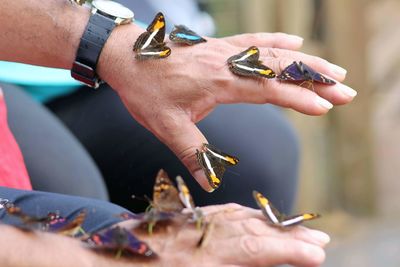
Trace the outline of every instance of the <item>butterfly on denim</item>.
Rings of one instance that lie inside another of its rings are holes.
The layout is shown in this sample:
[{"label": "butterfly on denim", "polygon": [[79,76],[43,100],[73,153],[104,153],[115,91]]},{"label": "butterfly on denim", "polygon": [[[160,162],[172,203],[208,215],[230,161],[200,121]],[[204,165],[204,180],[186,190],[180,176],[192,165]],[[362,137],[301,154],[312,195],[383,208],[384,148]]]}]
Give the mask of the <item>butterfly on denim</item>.
[{"label": "butterfly on denim", "polygon": [[301,82],[300,87],[304,83],[308,83],[313,89],[313,83],[315,82],[327,85],[332,85],[336,84],[336,82],[315,71],[311,67],[300,61],[298,62],[294,61],[291,65],[287,66],[277,78],[283,81]]},{"label": "butterfly on denim", "polygon": [[202,226],[204,215],[201,209],[200,208],[195,206],[193,199],[188,187],[181,176],[177,176],[176,179],[178,187],[179,193],[179,197],[182,202],[187,209],[189,209],[192,215],[192,219],[191,220],[196,223],[197,230],[198,228],[199,230]]},{"label": "butterfly on denim", "polygon": [[176,43],[184,44],[188,45],[192,45],[204,42],[207,42],[207,40],[203,38],[199,35],[187,27],[183,25],[175,25],[175,26],[172,32],[170,33],[169,38],[172,41]]},{"label": "butterfly on denim", "polygon": [[288,227],[300,224],[305,221],[312,220],[320,217],[320,215],[315,213],[307,213],[290,216],[287,216],[279,212],[272,204],[269,200],[260,193],[256,191],[253,191],[253,196],[257,204],[262,211],[264,215],[268,220],[271,225],[276,226],[282,228]]},{"label": "butterfly on denim", "polygon": [[266,66],[262,64],[263,63],[259,60],[260,54],[259,50],[256,46],[252,46],[244,51],[238,54],[231,57],[227,60],[229,68],[234,74],[241,76],[259,77],[266,78],[270,79],[275,77],[276,75],[273,70]]},{"label": "butterfly on denim", "polygon": [[22,223],[22,225],[14,225],[21,229],[26,230],[46,230],[51,222],[59,218],[59,214],[56,212],[50,212],[45,216],[35,216],[29,215],[26,213],[22,211],[22,209],[11,202],[5,202],[7,203],[2,203],[3,207],[9,215],[14,216],[20,219]]},{"label": "butterfly on denim", "polygon": [[201,150],[196,150],[196,154],[198,162],[201,167],[205,173],[208,180],[209,184],[213,189],[217,189],[220,185],[227,166],[232,166],[236,165],[239,161],[239,159],[233,156],[227,154],[209,144],[204,143]]},{"label": "butterfly on denim", "polygon": [[184,207],[179,197],[178,190],[171,180],[166,172],[162,169],[160,169],[156,177],[155,182],[153,189],[153,199],[148,201],[150,202],[150,206],[146,212],[142,214],[137,214],[123,213],[118,216],[125,219],[132,219],[141,221],[143,223],[147,224],[147,229],[149,234],[152,234],[153,229],[158,222],[167,222],[172,220],[176,217],[180,216],[182,211]]},{"label": "butterfly on denim", "polygon": [[167,47],[164,41],[165,33],[165,19],[163,14],[160,11],[155,17],[152,22],[148,27],[146,31],[139,36],[134,45],[133,50],[136,54],[136,58],[141,60],[155,58],[163,58],[168,57],[171,53],[171,48]]},{"label": "butterfly on denim", "polygon": [[128,252],[134,255],[141,255],[147,257],[157,257],[157,254],[150,248],[148,244],[138,239],[130,232],[126,229],[122,227],[118,226],[114,226],[109,228],[104,229],[92,234],[87,241],[91,246],[91,248],[98,250],[103,250],[115,252],[117,253],[116,257],[119,258],[123,252]]},{"label": "butterfly on denim", "polygon": [[46,231],[53,232],[64,235],[68,236],[72,236],[72,237],[76,235],[80,232],[84,233],[82,226],[85,220],[87,212],[83,208],[76,216],[71,219],[68,220],[67,218],[60,216],[55,217],[54,219],[49,222],[48,222]]}]

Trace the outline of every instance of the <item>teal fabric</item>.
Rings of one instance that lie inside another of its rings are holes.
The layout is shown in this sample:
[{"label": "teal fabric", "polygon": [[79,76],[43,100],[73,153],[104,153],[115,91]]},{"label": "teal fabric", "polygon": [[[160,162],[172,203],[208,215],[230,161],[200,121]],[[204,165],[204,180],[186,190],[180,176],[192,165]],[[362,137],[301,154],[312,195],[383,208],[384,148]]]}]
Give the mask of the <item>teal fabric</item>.
[{"label": "teal fabric", "polygon": [[72,78],[68,70],[50,68],[42,67],[19,63],[0,61],[0,82],[8,83],[18,85],[24,88],[28,92],[37,100],[43,102],[62,95],[68,94],[78,89],[82,85]]}]

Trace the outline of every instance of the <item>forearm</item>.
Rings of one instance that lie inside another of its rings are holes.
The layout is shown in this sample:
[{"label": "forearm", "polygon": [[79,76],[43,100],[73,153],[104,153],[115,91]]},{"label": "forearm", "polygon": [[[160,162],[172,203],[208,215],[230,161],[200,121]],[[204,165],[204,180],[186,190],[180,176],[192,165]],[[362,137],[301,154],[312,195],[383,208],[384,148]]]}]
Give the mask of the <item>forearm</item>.
[{"label": "forearm", "polygon": [[[67,0],[48,0],[44,1],[30,0],[17,0],[13,1],[0,1],[0,60],[20,62],[43,66],[70,69],[73,63],[80,40],[89,18],[90,14],[89,9],[72,3]],[[130,25],[133,34],[137,36],[140,30],[134,25]],[[103,50],[106,51],[107,44]],[[120,28],[126,28],[124,25]]]},{"label": "forearm", "polygon": [[5,267],[73,267],[77,266],[82,267],[89,267],[94,266],[98,267],[107,266],[114,266],[116,267],[129,266],[133,267],[137,265],[127,260],[115,260],[113,257],[103,256],[83,247],[77,240],[59,235],[37,232],[39,233],[28,233],[6,225],[0,225],[0,230],[1,234],[0,241],[0,266]]}]

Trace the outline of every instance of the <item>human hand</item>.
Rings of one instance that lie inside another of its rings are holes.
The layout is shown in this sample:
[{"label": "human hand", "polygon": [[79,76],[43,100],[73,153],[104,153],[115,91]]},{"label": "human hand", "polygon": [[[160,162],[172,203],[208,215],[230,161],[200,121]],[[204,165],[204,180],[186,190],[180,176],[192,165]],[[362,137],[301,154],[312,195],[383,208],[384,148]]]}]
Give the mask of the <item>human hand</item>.
[{"label": "human hand", "polygon": [[[205,190],[212,191],[204,173],[197,162],[195,153],[207,140],[195,125],[219,104],[237,103],[241,102],[262,104],[269,103],[290,108],[309,115],[323,115],[334,105],[345,104],[352,100],[356,92],[340,83],[345,77],[346,71],[320,58],[307,55],[293,50],[300,48],[302,44],[302,39],[294,36],[282,34],[247,34],[219,39],[208,38],[208,42],[191,47],[170,45],[173,49],[171,56],[165,59],[141,61],[135,60],[132,50],[132,46],[140,32],[134,25],[130,27],[118,27],[113,33],[106,45],[100,58],[98,69],[100,76],[108,82],[111,87],[115,89],[134,118],[154,134],[173,151]],[[228,69],[226,61],[229,57],[246,49],[252,45],[260,47],[261,60],[278,74],[294,61],[302,61],[313,68],[338,82],[335,86],[314,85],[315,92],[293,84],[281,82],[275,79],[269,80],[247,79],[233,75]]]},{"label": "human hand", "polygon": [[[203,211],[208,215],[212,225],[203,245],[200,249],[196,246],[202,234],[194,225],[186,224],[173,224],[166,227],[164,232],[161,228],[150,237],[145,230],[136,232],[135,235],[148,243],[153,250],[159,255],[159,260],[150,263],[145,259],[136,259],[135,262],[148,264],[148,266],[170,266],[253,266],[274,266],[280,264],[290,264],[296,266],[319,266],[324,261],[325,255],[323,248],[329,241],[329,237],[325,233],[300,226],[282,230],[268,225],[260,211],[234,204],[204,207]],[[131,222],[127,221],[122,223],[127,226]]]}]

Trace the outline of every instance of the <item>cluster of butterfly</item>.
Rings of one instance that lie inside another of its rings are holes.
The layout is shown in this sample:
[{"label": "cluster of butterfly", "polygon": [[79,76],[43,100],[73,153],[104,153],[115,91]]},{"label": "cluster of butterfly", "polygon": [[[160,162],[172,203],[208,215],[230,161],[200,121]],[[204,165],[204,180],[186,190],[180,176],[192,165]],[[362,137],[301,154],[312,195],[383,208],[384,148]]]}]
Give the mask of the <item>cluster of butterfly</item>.
[{"label": "cluster of butterfly", "polygon": [[327,85],[333,85],[337,83],[312,69],[311,67],[302,62],[297,62],[295,61],[284,69],[281,74],[277,76],[272,69],[262,64],[262,63],[259,59],[260,53],[258,48],[252,45],[250,48],[238,54],[231,57],[227,60],[229,68],[234,74],[241,76],[259,77],[271,79],[276,77],[278,80],[285,81],[308,83],[312,86],[314,82],[316,82]]},{"label": "cluster of butterfly", "polygon": [[[25,231],[40,230],[69,236],[78,238],[85,243],[88,248],[100,251],[105,251],[116,253],[116,257],[119,258],[123,252],[133,255],[140,255],[150,259],[158,257],[156,252],[145,242],[137,238],[134,234],[134,230],[145,230],[151,235],[157,224],[160,227],[174,223],[183,224],[190,223],[195,224],[196,228],[203,231],[201,237],[197,243],[197,247],[202,247],[210,235],[212,227],[212,220],[206,221],[206,216],[200,208],[195,205],[189,190],[182,177],[176,176],[177,188],[164,170],[160,170],[157,174],[153,190],[153,199],[149,200],[150,204],[149,209],[145,212],[140,214],[124,213],[116,215],[126,221],[134,222],[133,224],[115,225],[90,234],[84,232],[82,226],[86,217],[86,210],[79,210],[76,215],[69,219],[67,219],[56,212],[49,212],[45,217],[36,217],[27,214],[11,202],[4,200],[0,201],[0,204],[8,214],[19,218],[22,223],[15,226]],[[258,205],[267,219],[269,224],[280,228],[284,228],[299,224],[304,221],[318,218],[319,214],[308,213],[291,216],[286,216],[273,207],[269,200],[260,193],[254,191],[253,195]]]},{"label": "cluster of butterfly", "polygon": [[[301,61],[297,62],[295,61],[284,69],[281,74],[277,76],[272,69],[262,64],[259,58],[260,54],[259,50],[256,46],[252,46],[242,52],[229,58],[227,61],[229,68],[234,74],[241,76],[260,77],[269,79],[276,78],[282,81],[287,81],[301,83],[300,86],[304,83],[308,83],[313,89],[313,83],[316,82],[327,85],[335,85],[335,81],[326,77]],[[171,49],[164,43],[165,31],[165,21],[163,13],[159,12],[143,34],[139,36],[134,45],[133,49],[136,53],[136,59],[163,58],[168,57],[171,53]],[[191,45],[197,44],[202,42],[206,42],[206,40],[193,31],[182,25],[177,25],[169,36],[170,40],[176,43]]]},{"label": "cluster of butterfly", "polygon": [[[171,54],[171,50],[164,41],[165,33],[165,19],[163,14],[160,11],[155,17],[144,33],[139,36],[134,45],[133,50],[136,54],[136,58],[140,60],[155,58],[163,58],[167,57]],[[206,42],[206,40],[194,32],[183,25],[176,25],[173,30],[169,35],[169,39],[173,42],[181,44],[192,45],[204,42]]]}]

